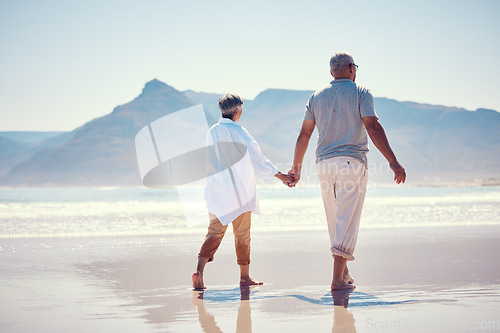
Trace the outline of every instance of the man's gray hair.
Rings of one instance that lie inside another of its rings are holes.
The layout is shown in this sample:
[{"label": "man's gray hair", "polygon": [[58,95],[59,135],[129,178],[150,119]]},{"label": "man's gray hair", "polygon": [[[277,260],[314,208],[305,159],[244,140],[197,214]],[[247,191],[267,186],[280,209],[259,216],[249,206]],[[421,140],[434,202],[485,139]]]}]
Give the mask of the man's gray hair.
[{"label": "man's gray hair", "polygon": [[225,94],[219,98],[218,102],[219,108],[222,114],[222,117],[232,119],[236,110],[239,106],[243,104],[243,101],[240,96],[239,96],[235,94]]},{"label": "man's gray hair", "polygon": [[346,70],[354,61],[352,55],[349,54],[344,52],[338,52],[340,53],[335,53],[330,59],[330,68],[333,73],[340,73]]}]

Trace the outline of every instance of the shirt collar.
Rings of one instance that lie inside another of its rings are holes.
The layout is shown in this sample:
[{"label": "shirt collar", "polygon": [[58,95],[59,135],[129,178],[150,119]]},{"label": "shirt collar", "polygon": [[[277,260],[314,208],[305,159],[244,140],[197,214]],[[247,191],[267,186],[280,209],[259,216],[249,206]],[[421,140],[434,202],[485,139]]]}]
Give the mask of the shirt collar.
[{"label": "shirt collar", "polygon": [[353,81],[349,79],[335,79],[330,82],[331,84],[338,83],[349,82],[353,83]]},{"label": "shirt collar", "polygon": [[235,122],[228,118],[225,118],[221,117],[218,122],[218,123],[223,124],[236,124]]}]

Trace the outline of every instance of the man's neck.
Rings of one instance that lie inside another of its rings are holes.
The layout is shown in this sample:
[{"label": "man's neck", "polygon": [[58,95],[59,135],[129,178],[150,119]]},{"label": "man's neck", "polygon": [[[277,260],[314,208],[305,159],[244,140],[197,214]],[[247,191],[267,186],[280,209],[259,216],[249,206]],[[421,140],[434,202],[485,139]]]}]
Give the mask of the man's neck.
[{"label": "man's neck", "polygon": [[334,77],[334,80],[338,80],[347,79],[353,81],[351,77],[345,76],[337,76],[339,77]]}]

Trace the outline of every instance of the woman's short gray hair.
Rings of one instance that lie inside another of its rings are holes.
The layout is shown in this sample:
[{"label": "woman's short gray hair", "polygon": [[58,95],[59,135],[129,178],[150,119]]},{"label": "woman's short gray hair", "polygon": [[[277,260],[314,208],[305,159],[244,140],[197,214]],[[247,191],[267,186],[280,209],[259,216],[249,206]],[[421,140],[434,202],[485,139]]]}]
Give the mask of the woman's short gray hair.
[{"label": "woman's short gray hair", "polygon": [[232,119],[237,108],[241,105],[243,105],[243,101],[240,96],[239,96],[235,94],[225,94],[219,98],[218,102],[219,108],[222,114],[223,118],[227,118]]},{"label": "woman's short gray hair", "polygon": [[340,73],[346,70],[353,63],[354,63],[353,57],[349,54],[344,52],[338,52],[340,53],[335,53],[330,59],[330,68],[333,73]]}]

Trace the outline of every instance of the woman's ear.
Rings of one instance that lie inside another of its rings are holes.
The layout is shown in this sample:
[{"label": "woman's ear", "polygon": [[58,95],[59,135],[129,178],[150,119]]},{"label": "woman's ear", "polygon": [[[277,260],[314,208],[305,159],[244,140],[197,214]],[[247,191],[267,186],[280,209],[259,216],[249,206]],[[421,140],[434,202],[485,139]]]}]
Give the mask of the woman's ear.
[{"label": "woman's ear", "polygon": [[234,114],[232,120],[235,121],[239,119],[241,112],[240,108],[237,108],[234,112]]}]

